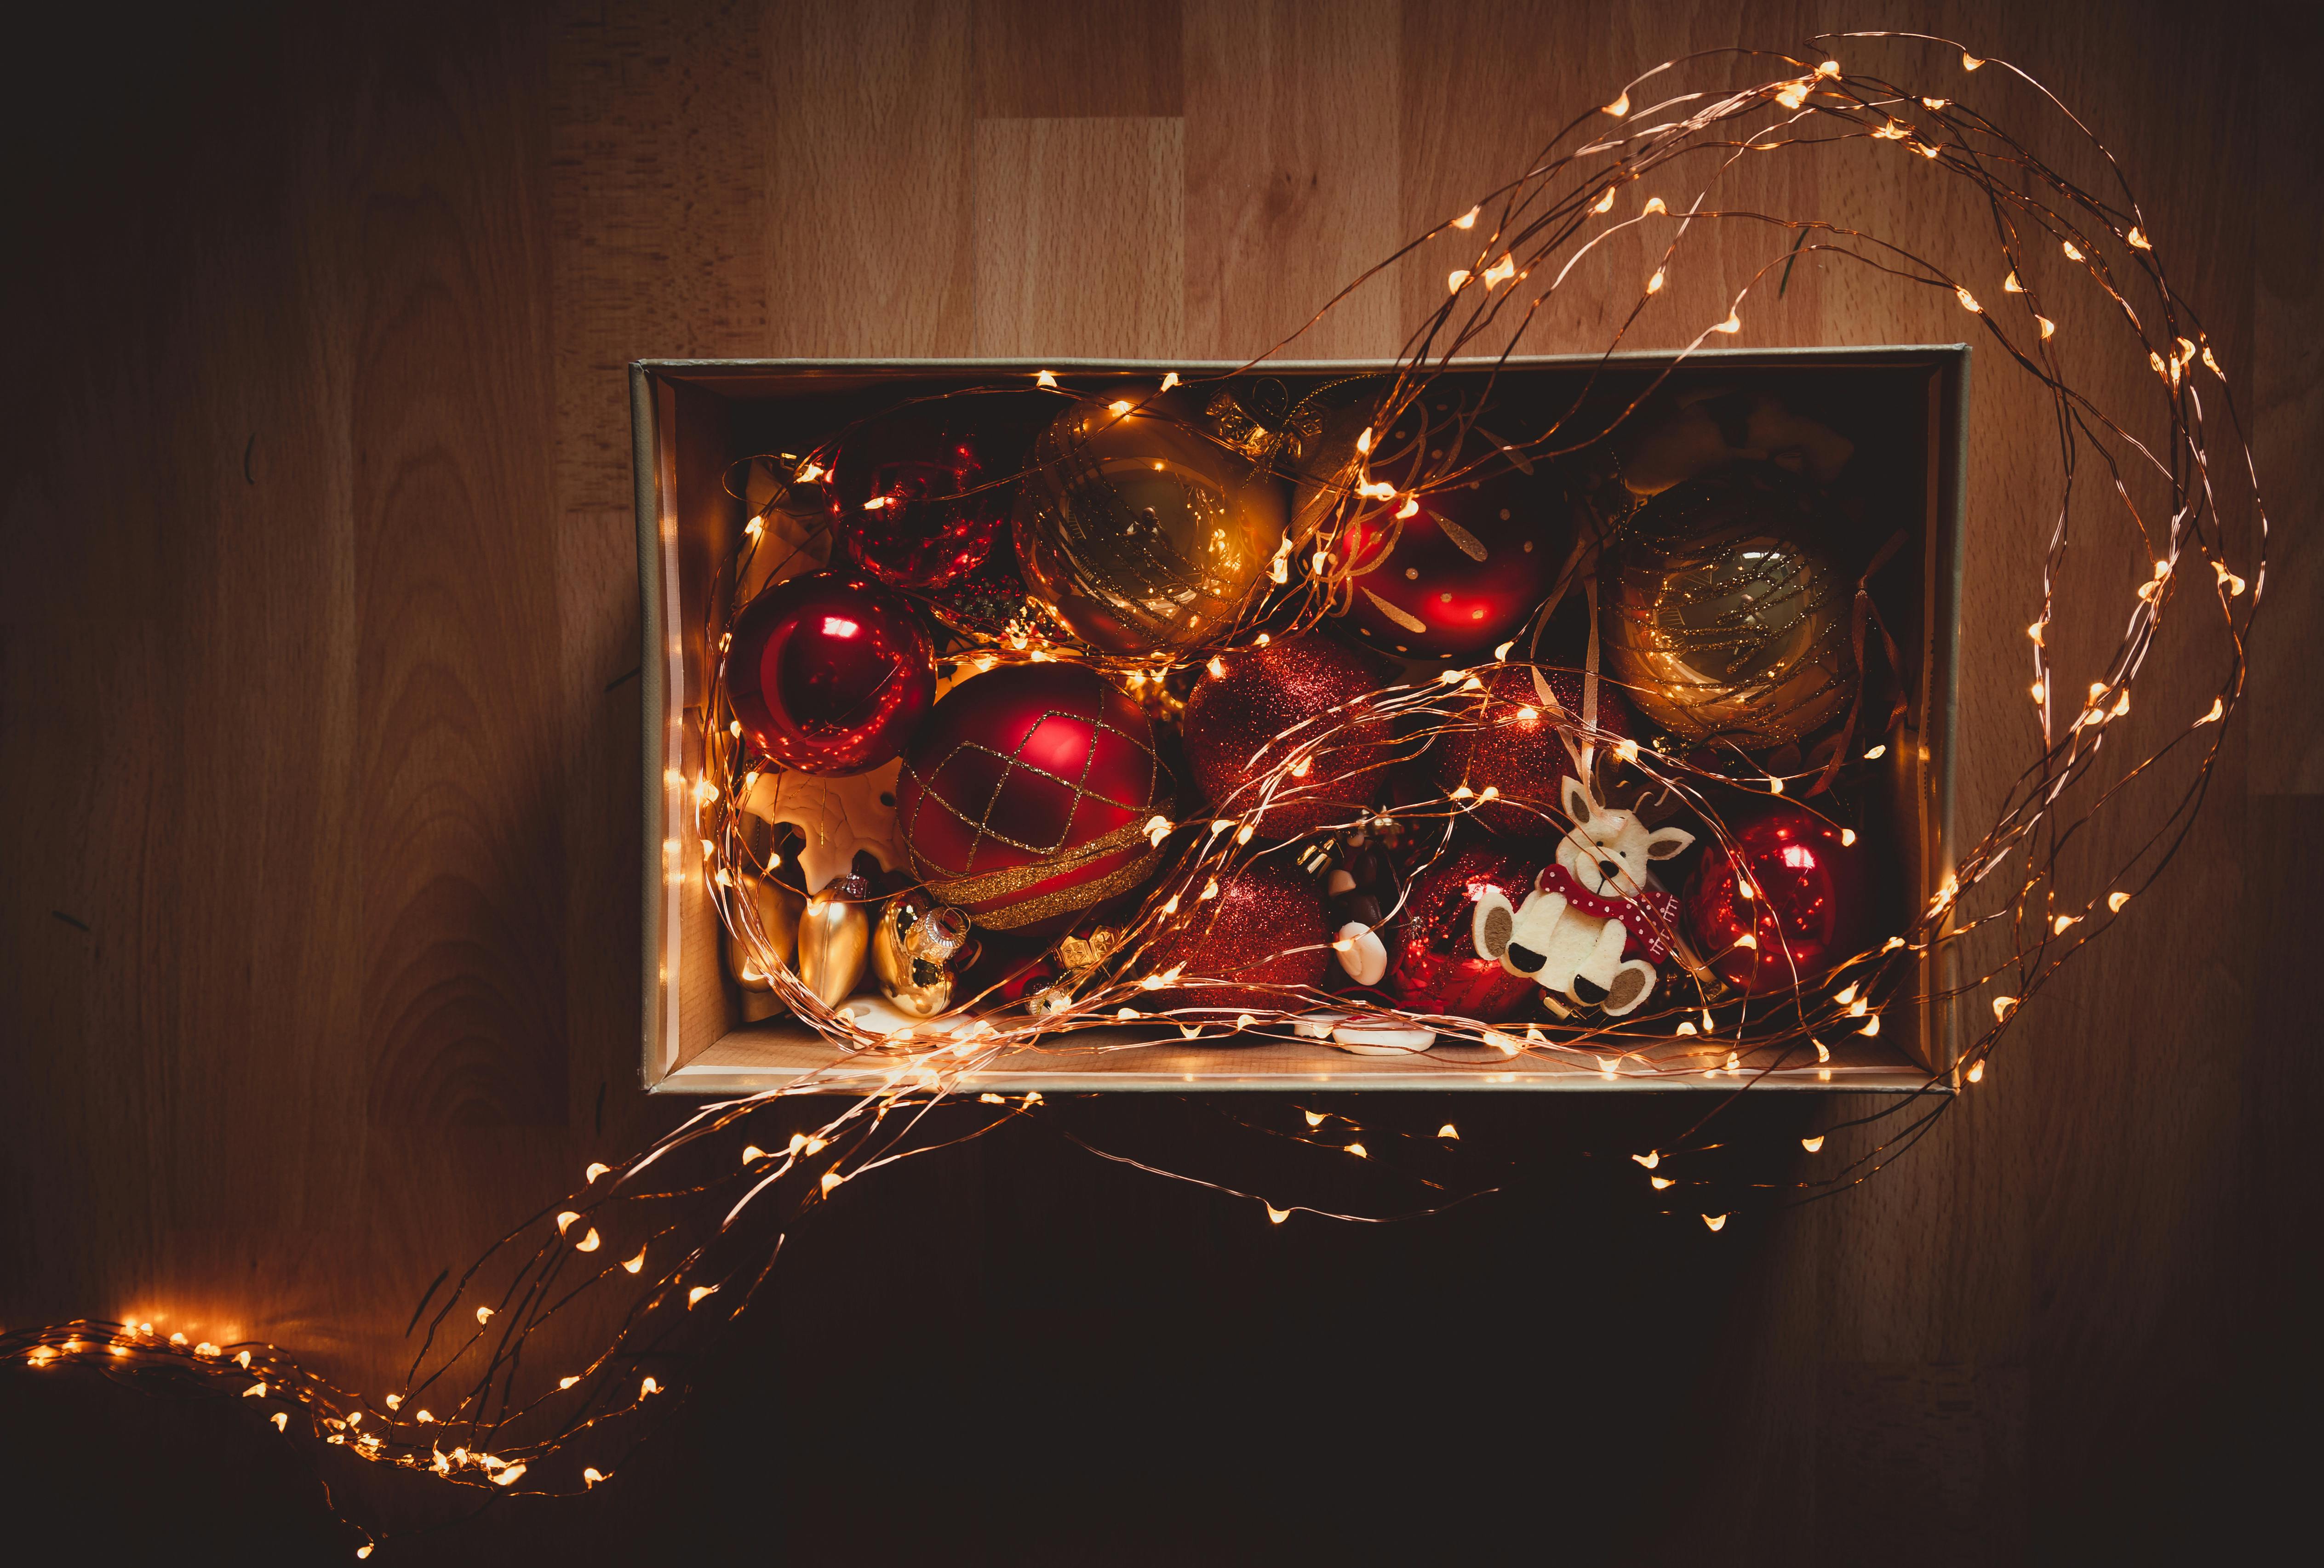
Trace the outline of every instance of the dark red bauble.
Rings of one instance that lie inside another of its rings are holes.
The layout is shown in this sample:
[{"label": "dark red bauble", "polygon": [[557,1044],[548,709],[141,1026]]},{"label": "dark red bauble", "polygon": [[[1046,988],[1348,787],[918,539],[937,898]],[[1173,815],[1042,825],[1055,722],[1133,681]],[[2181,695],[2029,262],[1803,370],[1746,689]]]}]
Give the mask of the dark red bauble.
[{"label": "dark red bauble", "polygon": [[[1812,982],[1856,952],[1868,924],[1872,873],[1864,846],[1843,844],[1842,830],[1794,803],[1769,798],[1732,814],[1727,823],[1728,846],[1709,842],[1683,899],[1687,935],[1698,954],[1727,982],[1751,995],[1780,992]],[[1746,899],[1738,888],[1738,876],[1748,876],[1754,896]],[[1737,947],[1738,938],[1752,936],[1757,948]]]},{"label": "dark red bauble", "polygon": [[[1322,634],[1309,633],[1215,656],[1186,700],[1182,724],[1191,771],[1207,800],[1222,814],[1256,824],[1259,834],[1281,840],[1355,816],[1379,798],[1394,739],[1386,720],[1369,711],[1365,700],[1386,682],[1379,661]],[[1304,775],[1280,774],[1262,810],[1263,782],[1279,768],[1304,765]]]},{"label": "dark red bauble", "polygon": [[914,870],[940,901],[964,910],[981,925],[1005,931],[1053,922],[1142,885],[1158,864],[1160,850],[1145,836],[1148,821],[1168,811],[1173,784],[1156,755],[1150,722],[1141,708],[1092,668],[1075,664],[1046,662],[1001,667],[956,685],[936,704],[908,749],[897,788],[897,822]]},{"label": "dark red bauble", "polygon": [[898,755],[929,707],[935,681],[932,641],[906,601],[853,572],[824,572],[789,579],[763,591],[734,620],[724,671],[729,701],[755,748],[785,767],[817,775],[862,774]]},{"label": "dark red bauble", "polygon": [[1478,954],[1473,931],[1475,904],[1489,890],[1497,889],[1515,905],[1522,903],[1540,867],[1554,861],[1554,840],[1529,840],[1472,846],[1440,858],[1410,879],[1404,906],[1380,931],[1389,964],[1381,987],[1401,1009],[1416,1013],[1454,1015],[1490,1022],[1508,1019],[1525,1008],[1539,988],[1531,978],[1509,973],[1499,960]]},{"label": "dark red bauble", "polygon": [[1638,738],[1640,728],[1634,711],[1619,690],[1609,680],[1599,683],[1594,729],[1582,729],[1584,678],[1580,672],[1542,669],[1559,711],[1544,702],[1534,679],[1536,665],[1511,665],[1487,674],[1482,690],[1460,695],[1455,717],[1431,748],[1430,758],[1437,785],[1448,796],[1463,784],[1480,795],[1489,787],[1498,792],[1495,799],[1468,801],[1471,818],[1497,833],[1523,837],[1556,836],[1567,825],[1560,802],[1560,783],[1578,771],[1567,738],[1579,749],[1586,734],[1603,753],[1618,739]]},{"label": "dark red bauble", "polygon": [[954,397],[912,404],[870,419],[848,432],[838,444],[825,484],[833,526],[852,560],[888,585],[931,592],[950,589],[975,573],[1007,534],[1019,475],[1035,435],[1056,411],[1054,400],[1026,394]]},{"label": "dark red bauble", "polygon": [[1141,1000],[1147,1010],[1191,1007],[1244,1011],[1299,1009],[1299,998],[1255,987],[1268,986],[1321,986],[1332,958],[1323,894],[1317,882],[1279,853],[1245,864],[1218,878],[1218,893],[1209,900],[1198,896],[1209,875],[1202,872],[1179,895],[1180,907],[1152,941],[1139,967],[1150,975],[1183,965],[1181,985],[1147,994]]},{"label": "dark red bauble", "polygon": [[[1545,471],[1514,466],[1483,431],[1415,405],[1379,433],[1367,457],[1354,448],[1371,410],[1360,401],[1331,417],[1321,443],[1324,454],[1298,492],[1296,527],[1312,529],[1334,514],[1346,518],[1333,550],[1356,574],[1346,621],[1364,646],[1400,656],[1467,660],[1515,636],[1543,599],[1569,552],[1574,527],[1562,485]],[[1386,500],[1351,494],[1364,476],[1394,488]],[[1450,483],[1433,484],[1434,475],[1457,475]]]}]

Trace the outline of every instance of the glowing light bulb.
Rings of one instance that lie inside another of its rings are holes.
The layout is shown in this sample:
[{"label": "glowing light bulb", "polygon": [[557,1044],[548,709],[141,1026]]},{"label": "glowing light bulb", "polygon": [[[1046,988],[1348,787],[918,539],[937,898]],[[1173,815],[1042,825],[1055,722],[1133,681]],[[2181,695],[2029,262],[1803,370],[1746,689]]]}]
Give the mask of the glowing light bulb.
[{"label": "glowing light bulb", "polygon": [[1471,275],[1467,269],[1457,269],[1451,271],[1447,277],[1448,292],[1457,294]]},{"label": "glowing light bulb", "polygon": [[1646,286],[1646,292],[1649,295],[1658,292],[1665,284],[1665,272],[1658,269],[1650,278]]},{"label": "glowing light bulb", "polygon": [[1708,1228],[1714,1233],[1720,1231],[1726,1223],[1729,1215],[1724,1214],[1714,1216],[1706,1214],[1701,1216]]},{"label": "glowing light bulb", "polygon": [[1675,1185],[1674,1179],[1657,1176],[1654,1176],[1649,1178],[1651,1187],[1656,1190],[1663,1190]]},{"label": "glowing light bulb", "polygon": [[1289,1209],[1277,1208],[1270,1204],[1264,1205],[1269,1222],[1275,1224],[1281,1224],[1286,1221],[1291,1212]]},{"label": "glowing light bulb", "polygon": [[706,1287],[696,1286],[688,1291],[687,1301],[689,1311],[704,1298],[715,1293],[718,1287]]},{"label": "glowing light bulb", "polygon": [[1738,314],[1730,307],[1730,314],[1726,320],[1715,326],[1711,330],[1724,334],[1731,335],[1740,332],[1742,325]]},{"label": "glowing light bulb", "polygon": [[1360,1143],[1351,1143],[1345,1147],[1345,1152],[1360,1159],[1369,1157],[1367,1149]]},{"label": "glowing light bulb", "polygon": [[1630,111],[1631,105],[1627,88],[1615,101],[1601,107],[1601,112],[1616,118],[1626,116]]},{"label": "glowing light bulb", "polygon": [[1986,1066],[1985,1060],[1981,1059],[1969,1064],[1966,1076],[1968,1082],[1973,1084],[1980,1082],[1985,1075]]},{"label": "glowing light bulb", "polygon": [[1473,229],[1480,215],[1480,206],[1473,206],[1467,212],[1452,221],[1452,226],[1463,230]]},{"label": "glowing light bulb", "polygon": [[1825,1135],[1819,1134],[1812,1136],[1804,1137],[1801,1140],[1803,1150],[1811,1153],[1819,1151],[1823,1145]]},{"label": "glowing light bulb", "polygon": [[576,1250],[584,1252],[590,1252],[598,1249],[602,1243],[599,1233],[593,1227],[587,1233],[584,1239],[576,1244]]},{"label": "glowing light bulb", "polygon": [[1651,1151],[1645,1155],[1635,1155],[1631,1157],[1635,1162],[1650,1170],[1658,1167],[1660,1158],[1658,1151]]},{"label": "glowing light bulb", "polygon": [[1058,381],[1053,373],[1046,369],[1037,372],[1036,381],[1038,387],[1054,389],[1058,386]]},{"label": "glowing light bulb", "polygon": [[2116,891],[2108,894],[2107,904],[2110,912],[2118,912],[2130,899],[2132,895],[2126,892]]}]

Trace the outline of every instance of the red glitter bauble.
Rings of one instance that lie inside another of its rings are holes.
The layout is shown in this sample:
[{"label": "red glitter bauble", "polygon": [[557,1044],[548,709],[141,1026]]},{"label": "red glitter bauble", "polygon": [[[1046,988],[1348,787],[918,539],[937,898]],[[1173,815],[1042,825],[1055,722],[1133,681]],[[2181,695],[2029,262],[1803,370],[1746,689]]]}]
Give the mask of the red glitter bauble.
[{"label": "red glitter bauble", "polygon": [[952,588],[976,572],[1005,535],[1015,498],[1014,478],[1021,470],[1034,436],[1055,411],[1055,400],[1028,394],[953,397],[917,403],[871,418],[843,436],[835,449],[826,486],[833,527],[853,561],[889,586],[930,591]]},{"label": "red glitter bauble", "polygon": [[[1494,799],[1466,802],[1473,820],[1497,833],[1525,837],[1559,834],[1566,825],[1560,802],[1560,783],[1579,771],[1566,743],[1570,738],[1577,751],[1582,743],[1583,676],[1576,671],[1540,670],[1556,701],[1556,711],[1544,701],[1535,682],[1535,665],[1511,665],[1486,674],[1481,690],[1459,695],[1454,703],[1456,717],[1431,747],[1430,758],[1437,785],[1447,796],[1463,785],[1480,795],[1489,786],[1498,793]],[[1601,754],[1617,739],[1638,738],[1640,729],[1633,709],[1612,682],[1600,681],[1593,738]]]},{"label": "red glitter bauble", "polygon": [[1499,890],[1515,907],[1531,892],[1538,868],[1554,861],[1554,841],[1533,840],[1474,846],[1440,858],[1409,881],[1403,909],[1388,920],[1380,932],[1389,964],[1381,987],[1398,1006],[1411,1012],[1460,1016],[1489,1022],[1508,1019],[1525,1008],[1539,988],[1532,978],[1509,973],[1498,959],[1479,955],[1472,931],[1476,903],[1489,890]]},{"label": "red glitter bauble", "polygon": [[1157,935],[1140,966],[1148,975],[1183,966],[1182,983],[1142,997],[1147,1009],[1196,1007],[1247,1011],[1298,1009],[1298,998],[1255,988],[1263,986],[1321,986],[1331,959],[1324,897],[1316,881],[1277,854],[1240,866],[1218,878],[1218,891],[1208,899],[1200,896],[1207,872],[1179,892],[1180,908]]},{"label": "red glitter bauble", "polygon": [[999,668],[956,685],[937,703],[908,749],[897,789],[898,825],[914,869],[940,901],[965,910],[980,924],[1006,931],[1051,922],[1136,888],[1150,876],[1161,852],[1146,836],[1146,823],[1158,812],[1167,812],[1172,784],[1155,751],[1150,722],[1139,706],[1093,669],[1077,664],[1043,662]]},{"label": "red glitter bauble", "polygon": [[[1323,635],[1310,633],[1214,656],[1185,701],[1182,727],[1194,779],[1218,812],[1256,824],[1258,832],[1277,839],[1293,838],[1353,817],[1379,799],[1393,738],[1385,720],[1364,709],[1364,700],[1383,683],[1384,674],[1375,660]],[[1261,783],[1278,767],[1305,764],[1303,775],[1278,775],[1271,800],[1261,805]]]},{"label": "red glitter bauble", "polygon": [[[1683,896],[1683,915],[1689,940],[1722,979],[1750,995],[1780,992],[1811,982],[1855,953],[1867,922],[1872,877],[1865,848],[1843,843],[1842,830],[1792,802],[1770,799],[1737,812],[1727,822],[1728,845],[1709,844]],[[1742,897],[1738,876],[1748,876],[1753,896]],[[1738,939],[1748,934],[1757,947],[1738,947]]]},{"label": "red glitter bauble", "polygon": [[[1466,660],[1515,636],[1547,592],[1570,548],[1573,529],[1563,487],[1545,472],[1513,466],[1493,440],[1472,425],[1463,436],[1457,424],[1412,407],[1379,434],[1368,457],[1360,458],[1353,445],[1370,410],[1360,402],[1333,417],[1323,445],[1329,455],[1300,490],[1296,512],[1298,527],[1314,527],[1335,511],[1347,518],[1333,550],[1356,573],[1346,620],[1364,646],[1402,656]],[[1365,474],[1395,489],[1386,500],[1344,499]],[[1433,484],[1432,476],[1457,474],[1449,483]]]},{"label": "red glitter bauble", "polygon": [[724,667],[728,699],[755,748],[783,766],[813,775],[843,775],[866,772],[897,756],[928,708],[934,687],[933,650],[928,635],[902,598],[853,573],[825,572],[791,578],[760,593],[734,620]]}]

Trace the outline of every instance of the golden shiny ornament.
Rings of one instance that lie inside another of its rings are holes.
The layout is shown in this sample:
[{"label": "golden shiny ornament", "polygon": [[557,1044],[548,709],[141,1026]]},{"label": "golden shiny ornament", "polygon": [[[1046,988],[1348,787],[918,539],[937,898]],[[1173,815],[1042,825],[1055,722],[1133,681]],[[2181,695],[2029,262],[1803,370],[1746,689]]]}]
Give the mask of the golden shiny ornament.
[{"label": "golden shiny ornament", "polygon": [[826,1008],[834,1007],[853,993],[864,976],[870,945],[869,883],[851,874],[815,894],[807,903],[798,929],[798,977]]},{"label": "golden shiny ornament", "polygon": [[964,967],[973,954],[968,917],[958,910],[935,904],[924,890],[915,889],[890,897],[871,931],[870,964],[878,986],[899,1011],[916,1018],[933,1017],[951,1006],[955,985],[955,966]]},{"label": "golden shiny ornament", "polygon": [[1781,468],[1748,463],[1668,488],[1639,512],[1609,578],[1605,650],[1609,670],[1645,718],[1685,743],[1722,742],[1760,751],[1799,741],[1847,713],[1859,678],[1851,649],[1847,584],[1815,542],[1822,531],[1809,489]]},{"label": "golden shiny ornament", "polygon": [[1253,589],[1263,581],[1283,536],[1284,504],[1281,483],[1250,460],[1189,427],[1170,399],[1148,398],[1140,402],[1093,400],[1076,404],[1054,422],[1035,445],[1032,468],[1021,483],[1012,522],[1019,559],[1028,582],[1074,636],[1105,652],[1128,656],[1193,646],[1219,637],[1233,625]]},{"label": "golden shiny ornament", "polygon": [[1217,389],[1204,406],[1204,418],[1212,433],[1222,442],[1256,462],[1296,464],[1323,428],[1321,414],[1306,401],[1295,408],[1284,381],[1273,377],[1239,378]]},{"label": "golden shiny ornament", "polygon": [[[740,898],[748,901],[756,912],[760,931],[765,939],[765,951],[774,961],[795,967],[798,929],[807,902],[802,894],[773,879],[745,872],[736,877]],[[761,960],[738,930],[729,930],[724,949],[730,972],[744,990],[765,991],[771,989],[771,982],[761,967]]]}]

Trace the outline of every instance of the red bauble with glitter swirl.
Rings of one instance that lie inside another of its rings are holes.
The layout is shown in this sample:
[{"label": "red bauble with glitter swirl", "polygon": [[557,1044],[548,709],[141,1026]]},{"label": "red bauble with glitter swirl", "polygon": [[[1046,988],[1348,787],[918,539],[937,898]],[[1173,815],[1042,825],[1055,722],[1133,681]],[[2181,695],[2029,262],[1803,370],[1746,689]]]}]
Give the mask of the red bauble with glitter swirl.
[{"label": "red bauble with glitter swirl", "polygon": [[1210,874],[1199,870],[1177,894],[1179,904],[1153,940],[1139,967],[1149,975],[1182,967],[1181,984],[1143,995],[1146,1009],[1198,1008],[1236,1011],[1299,1010],[1299,998],[1256,987],[1272,986],[1321,987],[1332,958],[1324,897],[1317,882],[1279,852],[1244,864],[1219,876],[1214,896],[1200,896]]},{"label": "red bauble with glitter swirl", "polygon": [[[1579,775],[1567,738],[1579,749],[1583,738],[1584,677],[1579,671],[1540,669],[1556,706],[1545,702],[1535,681],[1536,665],[1508,665],[1489,673],[1478,692],[1455,694],[1449,703],[1456,715],[1431,748],[1429,758],[1438,787],[1447,795],[1464,786],[1480,797],[1488,787],[1497,792],[1493,800],[1470,799],[1465,802],[1473,820],[1497,833],[1521,837],[1556,836],[1565,825],[1559,793],[1563,779]],[[1588,732],[1602,755],[1618,739],[1637,739],[1641,730],[1634,711],[1615,683],[1601,679],[1598,686],[1594,729]]]},{"label": "red bauble with glitter swirl", "polygon": [[1554,861],[1554,841],[1536,839],[1471,846],[1439,858],[1408,880],[1404,905],[1379,932],[1387,949],[1388,968],[1380,987],[1400,1008],[1416,1013],[1453,1015],[1490,1022],[1508,1019],[1526,1007],[1539,990],[1530,977],[1510,974],[1499,960],[1478,954],[1473,929],[1476,903],[1489,891],[1498,890],[1514,905],[1522,903],[1540,867]]},{"label": "red bauble with glitter swirl", "polygon": [[1006,537],[1019,474],[1035,436],[1056,412],[1056,400],[1029,392],[955,396],[912,404],[870,418],[839,438],[825,483],[832,523],[849,556],[867,573],[892,587],[931,592],[954,589],[973,576]]},{"label": "red bauble with glitter swirl", "polygon": [[1153,874],[1161,854],[1145,832],[1151,817],[1168,813],[1172,784],[1157,755],[1149,720],[1139,705],[1088,665],[1039,661],[992,670],[954,686],[935,707],[908,748],[897,788],[897,823],[914,871],[939,901],[967,911],[978,924],[998,930],[1060,930],[1076,912],[1137,889]]},{"label": "red bauble with glitter swirl", "polygon": [[[1223,815],[1255,824],[1259,835],[1288,839],[1356,816],[1380,798],[1394,738],[1385,720],[1369,711],[1365,701],[1387,679],[1379,661],[1318,632],[1216,655],[1186,699],[1182,723],[1190,769],[1212,807]],[[1286,764],[1300,772],[1277,774],[1271,799],[1260,804],[1264,780]]]},{"label": "red bauble with glitter swirl", "polygon": [[792,578],[764,591],[742,611],[733,625],[724,669],[727,697],[753,747],[785,768],[822,775],[860,775],[897,756],[928,709],[934,688],[933,647],[928,635],[905,601],[859,574],[825,571]]},{"label": "red bauble with glitter swirl", "polygon": [[[1790,802],[1769,799],[1726,813],[1727,844],[1709,843],[1683,898],[1686,933],[1697,954],[1726,982],[1750,995],[1780,993],[1813,981],[1858,951],[1868,926],[1873,876],[1866,847],[1847,842],[1843,829]],[[1738,945],[1748,935],[1753,946]]]}]

